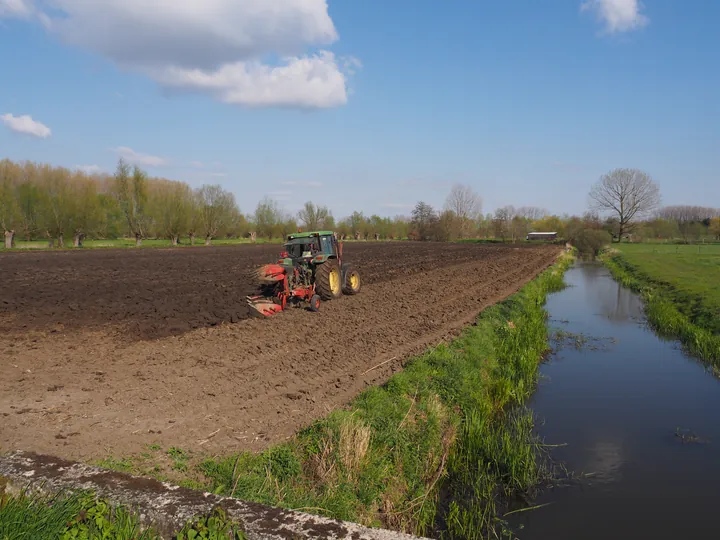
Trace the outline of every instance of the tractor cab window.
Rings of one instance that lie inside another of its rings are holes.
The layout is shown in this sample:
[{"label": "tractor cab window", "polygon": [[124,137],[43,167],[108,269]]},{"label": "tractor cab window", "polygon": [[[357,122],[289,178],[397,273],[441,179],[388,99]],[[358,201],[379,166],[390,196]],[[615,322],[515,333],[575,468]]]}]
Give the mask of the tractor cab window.
[{"label": "tractor cab window", "polygon": [[332,237],[328,236],[321,236],[320,238],[321,242],[322,252],[328,255],[333,255],[334,253],[333,245],[332,241]]},{"label": "tractor cab window", "polygon": [[285,245],[286,250],[291,258],[295,259],[302,258],[304,254],[314,255],[319,249],[318,242],[314,239],[302,238],[300,239],[295,239],[286,244]]}]

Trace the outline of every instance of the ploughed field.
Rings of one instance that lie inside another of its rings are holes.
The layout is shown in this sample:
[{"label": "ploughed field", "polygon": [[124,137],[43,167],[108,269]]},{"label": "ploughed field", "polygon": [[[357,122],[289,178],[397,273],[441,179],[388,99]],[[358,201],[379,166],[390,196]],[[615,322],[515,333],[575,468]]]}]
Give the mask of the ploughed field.
[{"label": "ploughed field", "polygon": [[346,243],[345,256],[361,273],[362,289],[359,295],[322,303],[319,314],[293,308],[268,319],[251,318],[244,297],[257,291],[249,275],[255,267],[276,260],[280,246],[273,245],[160,249],[0,253],[0,450],[29,449],[75,459],[92,459],[140,452],[148,443],[216,453],[261,449],[291,436],[295,431],[347,402],[368,385],[381,383],[402,367],[403,360],[456,334],[484,308],[510,295],[554,262],[561,249],[556,246],[502,246],[420,243]]}]

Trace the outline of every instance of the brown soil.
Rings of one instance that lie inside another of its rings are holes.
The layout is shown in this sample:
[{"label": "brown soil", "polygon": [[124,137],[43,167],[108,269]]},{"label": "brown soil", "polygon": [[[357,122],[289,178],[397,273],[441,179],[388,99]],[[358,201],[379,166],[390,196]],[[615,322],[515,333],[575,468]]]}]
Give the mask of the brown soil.
[{"label": "brown soil", "polygon": [[[0,254],[0,329],[0,451],[22,448],[73,459],[90,459],[140,453],[147,443],[199,452],[228,453],[241,449],[258,450],[290,436],[299,428],[347,402],[368,385],[381,383],[401,368],[403,360],[455,334],[483,309],[507,296],[554,262],[560,250],[555,246],[497,246],[409,243],[348,243],[345,254],[360,272],[364,287],[359,295],[323,303],[319,314],[295,308],[268,319],[250,319],[243,299],[254,287],[245,277],[254,266],[275,260],[279,246],[257,246]],[[368,369],[389,359],[393,360],[367,373]]]}]

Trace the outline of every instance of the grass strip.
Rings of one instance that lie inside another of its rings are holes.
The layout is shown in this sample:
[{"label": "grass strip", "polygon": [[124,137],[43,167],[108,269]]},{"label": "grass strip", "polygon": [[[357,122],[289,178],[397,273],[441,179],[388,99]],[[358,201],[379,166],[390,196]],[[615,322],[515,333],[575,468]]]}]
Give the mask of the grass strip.
[{"label": "grass strip", "polygon": [[720,336],[708,328],[695,323],[688,313],[691,304],[697,304],[699,299],[691,298],[686,294],[674,295],[672,285],[654,280],[635,265],[629,263],[622,253],[611,250],[604,253],[601,258],[610,271],[616,281],[638,293],[644,301],[646,315],[650,324],[658,334],[666,338],[679,339],[688,353],[709,363],[716,374],[720,374]]},{"label": "grass strip", "polygon": [[438,534],[443,536],[473,538],[493,537],[506,526],[500,515],[505,499],[529,493],[545,473],[533,429],[533,416],[521,405],[535,387],[539,362],[548,349],[547,314],[543,308],[547,294],[564,287],[562,275],[573,259],[567,256],[504,302],[486,309],[461,336],[448,345],[440,345],[411,361],[384,385],[367,389],[344,408],[302,430],[289,441],[258,454],[248,453],[204,460],[200,467],[211,483],[210,490],[243,499],[421,535]]},{"label": "grass strip", "polygon": [[[99,540],[103,539],[124,540],[160,540],[161,536],[152,529],[143,527],[135,514],[123,507],[113,507],[105,501],[96,498],[91,492],[79,490],[51,495],[22,493],[17,496],[0,495],[0,540]],[[173,538],[180,540],[192,539],[225,540],[245,540],[245,534],[227,519],[222,509],[216,508],[210,515],[198,517],[185,525]]]}]

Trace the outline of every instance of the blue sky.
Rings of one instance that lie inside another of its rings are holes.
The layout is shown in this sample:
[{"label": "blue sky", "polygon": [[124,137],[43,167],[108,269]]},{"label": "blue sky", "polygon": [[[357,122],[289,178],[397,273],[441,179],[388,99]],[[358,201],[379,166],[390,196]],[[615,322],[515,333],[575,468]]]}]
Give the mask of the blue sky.
[{"label": "blue sky", "polygon": [[293,213],[308,199],[330,206],[338,218],[357,210],[384,215],[406,214],[418,199],[440,207],[453,182],[469,184],[482,196],[484,213],[505,205],[544,207],[555,213],[583,213],[589,188],[600,175],[615,167],[639,167],[659,183],[664,203],[720,206],[720,32],[720,2],[701,0],[509,0],[505,1],[367,0],[196,0],[183,3],[166,0],[0,0],[0,157],[113,170],[119,154],[140,164],[152,175],[187,181],[193,186],[219,182],[234,193],[243,212],[252,212],[261,196],[268,194]]}]

